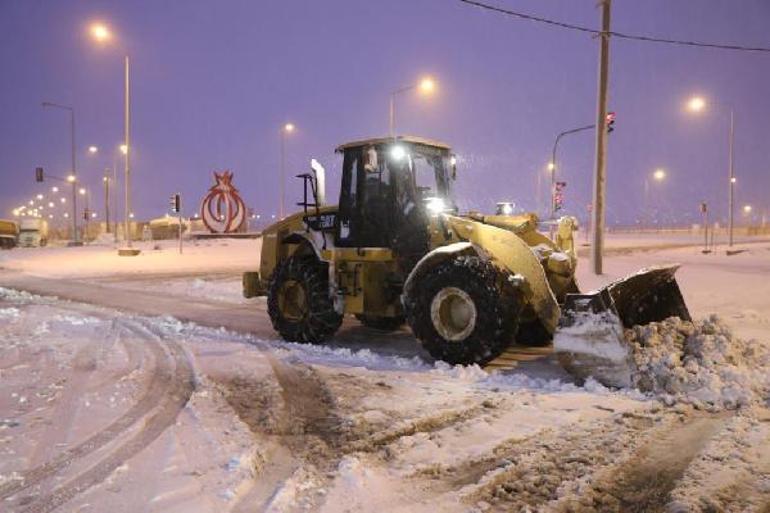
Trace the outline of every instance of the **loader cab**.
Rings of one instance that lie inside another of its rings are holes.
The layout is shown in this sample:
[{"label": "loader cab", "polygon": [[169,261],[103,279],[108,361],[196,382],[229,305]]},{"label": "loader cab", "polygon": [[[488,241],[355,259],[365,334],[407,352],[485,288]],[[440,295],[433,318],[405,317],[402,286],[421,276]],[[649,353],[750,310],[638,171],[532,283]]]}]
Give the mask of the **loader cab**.
[{"label": "loader cab", "polygon": [[454,178],[454,158],[449,147],[443,144],[414,137],[372,139],[349,143],[338,147],[336,151],[343,154],[342,180],[335,238],[338,247],[387,247],[403,253],[419,252],[427,241],[429,217],[443,211],[456,211],[452,193],[452,182]]}]

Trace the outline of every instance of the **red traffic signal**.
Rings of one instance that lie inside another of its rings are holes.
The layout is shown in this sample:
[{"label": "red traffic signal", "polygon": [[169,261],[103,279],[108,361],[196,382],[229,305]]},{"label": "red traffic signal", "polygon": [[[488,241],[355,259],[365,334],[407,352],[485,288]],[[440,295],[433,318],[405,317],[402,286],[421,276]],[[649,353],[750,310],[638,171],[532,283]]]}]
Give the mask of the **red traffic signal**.
[{"label": "red traffic signal", "polygon": [[614,129],[614,125],[616,117],[616,113],[613,111],[606,113],[606,121],[607,133],[611,133]]}]

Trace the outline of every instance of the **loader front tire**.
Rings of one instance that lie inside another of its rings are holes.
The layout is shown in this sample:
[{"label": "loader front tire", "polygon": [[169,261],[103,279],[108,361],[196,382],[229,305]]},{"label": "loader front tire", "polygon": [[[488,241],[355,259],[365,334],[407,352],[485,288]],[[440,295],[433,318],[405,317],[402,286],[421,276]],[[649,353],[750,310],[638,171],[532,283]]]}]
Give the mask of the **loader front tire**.
[{"label": "loader front tire", "polygon": [[321,262],[313,255],[304,255],[291,257],[281,262],[275,270],[270,281],[267,300],[268,312],[274,329],[287,341],[305,343],[321,343],[333,336],[342,323],[342,316],[335,311],[329,289],[328,276],[328,264]]},{"label": "loader front tire", "polygon": [[512,292],[506,289],[504,275],[490,263],[475,256],[460,256],[439,265],[424,277],[421,282],[412,288],[404,299],[408,322],[414,334],[421,342],[430,355],[451,364],[483,364],[495,358],[511,343],[516,332],[520,303]]}]

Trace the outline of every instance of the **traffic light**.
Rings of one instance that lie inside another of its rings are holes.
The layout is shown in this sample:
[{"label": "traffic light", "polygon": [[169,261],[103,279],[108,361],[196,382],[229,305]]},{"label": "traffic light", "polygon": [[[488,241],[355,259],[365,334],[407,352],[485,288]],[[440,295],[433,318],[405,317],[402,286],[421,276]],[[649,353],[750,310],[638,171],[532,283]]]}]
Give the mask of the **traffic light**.
[{"label": "traffic light", "polygon": [[41,167],[37,167],[35,170],[35,181],[39,183],[44,181],[44,169]]},{"label": "traffic light", "polygon": [[560,181],[555,183],[554,200],[554,212],[560,211],[563,207],[563,189],[567,186],[566,182]]},{"label": "traffic light", "polygon": [[616,113],[613,111],[606,113],[606,119],[607,133],[611,133],[614,129],[614,125],[616,116]]},{"label": "traffic light", "polygon": [[181,212],[181,197],[179,193],[175,193],[177,194],[173,194],[170,198],[170,204],[172,212],[177,213]]}]

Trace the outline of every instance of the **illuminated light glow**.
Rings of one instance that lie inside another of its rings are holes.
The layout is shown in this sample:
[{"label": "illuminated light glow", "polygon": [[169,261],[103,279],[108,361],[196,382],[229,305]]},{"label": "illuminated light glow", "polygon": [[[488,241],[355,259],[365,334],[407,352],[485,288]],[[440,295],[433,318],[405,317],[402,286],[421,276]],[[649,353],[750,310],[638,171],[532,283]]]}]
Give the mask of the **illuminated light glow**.
[{"label": "illuminated light glow", "polygon": [[75,175],[71,175],[73,174],[67,176],[67,182],[72,183],[73,183],[77,180],[76,179]]},{"label": "illuminated light glow", "polygon": [[30,206],[34,205],[34,200],[30,200],[28,203]]},{"label": "illuminated light glow", "polygon": [[133,219],[134,218],[134,214],[133,212],[129,214],[129,218]]},{"label": "illuminated light glow", "polygon": [[692,97],[688,102],[687,106],[690,111],[695,112],[699,112],[703,110],[706,106],[706,102],[704,98],[700,97]]},{"label": "illuminated light glow", "polygon": [[504,215],[512,215],[514,211],[514,208],[512,204],[508,202],[506,202],[501,204],[501,213]]},{"label": "illuminated light glow", "polygon": [[69,213],[64,213],[64,217],[67,218],[69,218]]},{"label": "illuminated light glow", "polygon": [[730,180],[730,182],[734,184],[735,182],[736,184],[737,180],[735,177],[731,177]]},{"label": "illuminated light glow", "polygon": [[106,176],[103,177],[103,182],[106,182],[110,179]]},{"label": "illuminated light glow", "polygon": [[397,145],[391,149],[391,150],[390,154],[393,159],[397,161],[399,161],[403,159],[406,155],[406,151],[403,146]]},{"label": "illuminated light glow", "polygon": [[92,218],[96,218],[97,217],[97,213],[95,212],[94,211],[91,215]]},{"label": "illuminated light glow", "polygon": [[51,189],[53,193],[57,193],[59,192],[59,188],[55,186],[53,187],[51,188],[53,189]]},{"label": "illuminated light glow", "polygon": [[78,192],[80,193],[78,194],[85,195],[86,193],[86,189],[84,188],[80,188]]},{"label": "illuminated light glow", "polygon": [[39,194],[35,197],[39,200],[42,200],[43,199],[43,195],[41,194]]},{"label": "illuminated light glow", "polygon": [[549,171],[553,171],[555,168],[555,164],[553,162],[549,162],[547,165],[547,167]]},{"label": "illuminated light glow", "polygon": [[52,208],[55,206],[53,202],[49,202],[48,205],[51,209]]},{"label": "illuminated light glow", "polygon": [[430,77],[425,77],[419,82],[419,87],[420,91],[426,94],[432,93],[435,89],[435,81]]},{"label": "illuminated light glow", "polygon": [[49,219],[53,219],[54,217],[54,215],[53,214],[49,214]]},{"label": "illuminated light glow", "polygon": [[110,40],[112,36],[111,32],[107,26],[101,23],[93,23],[90,28],[90,32],[92,37],[98,42],[102,43]]},{"label": "illuminated light glow", "polygon": [[751,212],[752,210],[752,206],[750,205],[744,205],[743,208],[743,212],[747,214]]},{"label": "illuminated light glow", "polygon": [[455,166],[457,163],[457,157],[454,155],[453,154],[450,158],[450,165]]},{"label": "illuminated light glow", "polygon": [[665,170],[661,169],[656,169],[653,174],[653,178],[658,181],[662,181],[666,177],[666,173]]},{"label": "illuminated light glow", "polygon": [[286,123],[283,128],[283,130],[287,133],[292,133],[295,129],[296,128],[294,124],[292,123]]},{"label": "illuminated light glow", "polygon": [[121,144],[119,147],[120,152],[124,155],[127,155],[128,151],[128,146],[125,144]]},{"label": "illuminated light glow", "polygon": [[63,205],[63,203],[66,203],[66,198],[62,197],[61,199],[60,197],[60,201]]},{"label": "illuminated light glow", "polygon": [[98,151],[98,147],[93,145],[88,147],[88,152],[91,154],[96,154]]},{"label": "illuminated light glow", "polygon": [[426,207],[431,214],[438,214],[446,210],[446,205],[443,199],[438,197],[432,197],[426,199]]}]

